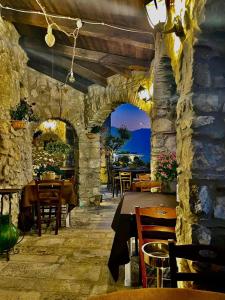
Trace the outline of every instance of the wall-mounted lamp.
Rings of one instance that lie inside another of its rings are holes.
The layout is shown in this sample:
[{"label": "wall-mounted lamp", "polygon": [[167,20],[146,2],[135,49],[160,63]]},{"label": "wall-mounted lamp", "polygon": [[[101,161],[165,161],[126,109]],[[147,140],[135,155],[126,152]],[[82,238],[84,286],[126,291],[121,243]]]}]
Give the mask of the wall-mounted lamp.
[{"label": "wall-mounted lamp", "polygon": [[138,90],[138,97],[142,100],[146,101],[146,102],[150,100],[152,96],[151,95],[148,89],[145,88],[141,85]]},{"label": "wall-mounted lamp", "polygon": [[174,32],[177,36],[181,37],[184,36],[184,32],[181,19],[179,15],[175,15],[173,19],[171,20],[172,9],[173,11],[174,9],[174,4],[175,0],[145,0],[145,5],[148,17],[149,22],[152,28],[156,28],[164,33],[170,33]]}]

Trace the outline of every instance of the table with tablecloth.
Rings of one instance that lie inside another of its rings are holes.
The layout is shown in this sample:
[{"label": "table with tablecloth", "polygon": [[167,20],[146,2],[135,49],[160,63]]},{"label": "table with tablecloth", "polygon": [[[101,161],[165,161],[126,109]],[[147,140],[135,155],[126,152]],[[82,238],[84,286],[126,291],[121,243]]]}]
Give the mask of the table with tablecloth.
[{"label": "table with tablecloth", "polygon": [[[26,231],[30,229],[33,223],[33,219],[31,211],[32,207],[32,206],[37,200],[35,181],[33,181],[23,187],[20,208],[19,225],[22,230]],[[78,205],[78,198],[76,193],[74,187],[73,183],[69,181],[64,181],[64,184],[62,188],[62,204],[68,204],[69,211],[73,209],[74,207]]]},{"label": "table with tablecloth", "polygon": [[165,206],[172,207],[176,207],[176,195],[164,194],[160,193],[142,192],[126,192],[124,198],[120,202],[115,213],[112,224],[112,228],[115,232],[114,238],[108,263],[109,269],[115,281],[119,280],[118,279],[119,271],[119,266],[127,264],[130,261],[128,245],[127,243],[131,237],[137,237],[137,232],[135,214],[135,206],[146,207]]}]

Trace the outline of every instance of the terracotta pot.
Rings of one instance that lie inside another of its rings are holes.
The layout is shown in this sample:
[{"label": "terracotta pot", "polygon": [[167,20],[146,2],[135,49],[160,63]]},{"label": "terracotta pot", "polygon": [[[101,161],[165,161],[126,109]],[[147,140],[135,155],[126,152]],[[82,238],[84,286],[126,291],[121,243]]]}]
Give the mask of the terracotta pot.
[{"label": "terracotta pot", "polygon": [[56,176],[55,172],[49,171],[50,172],[45,172],[41,175],[41,179],[44,180],[53,180],[57,177]]},{"label": "terracotta pot", "polygon": [[96,135],[97,134],[91,133],[87,133],[86,136],[90,139],[95,139]]},{"label": "terracotta pot", "polygon": [[12,126],[15,130],[19,129],[23,129],[26,128],[26,121],[22,120],[11,120],[11,124]]}]

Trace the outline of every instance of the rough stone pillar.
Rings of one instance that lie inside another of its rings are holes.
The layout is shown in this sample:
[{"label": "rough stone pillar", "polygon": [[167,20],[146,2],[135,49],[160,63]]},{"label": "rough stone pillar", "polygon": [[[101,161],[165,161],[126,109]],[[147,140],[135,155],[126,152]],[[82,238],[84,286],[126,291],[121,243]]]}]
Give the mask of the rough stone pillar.
[{"label": "rough stone pillar", "polygon": [[79,183],[80,206],[87,206],[94,203],[95,199],[95,195],[99,195],[100,181],[100,134],[91,134],[93,135],[88,137],[86,134],[82,134],[79,138],[80,138],[80,165],[79,167],[82,172],[80,170]]},{"label": "rough stone pillar", "polygon": [[[208,1],[205,7],[205,15],[204,22],[201,26],[202,31],[193,49],[187,41],[185,48],[185,54],[183,60],[182,80],[181,85],[181,95],[177,107],[178,123],[177,131],[179,170],[179,193],[180,205],[178,209],[177,234],[178,243],[199,243],[219,245],[225,247],[225,80],[224,73],[225,67],[224,44],[224,37],[222,44],[221,35],[225,36],[224,15],[225,9],[225,5],[224,1]],[[220,27],[220,34],[217,33]]]},{"label": "rough stone pillar", "polygon": [[169,57],[165,55],[165,51],[163,42],[160,35],[157,35],[156,42],[156,54],[154,64],[154,103],[151,118],[152,139],[151,146],[151,170],[153,177],[155,172],[157,156],[161,153],[164,153],[176,151],[176,132],[175,128],[176,114],[176,105],[177,99],[176,90],[176,86],[172,71]]}]

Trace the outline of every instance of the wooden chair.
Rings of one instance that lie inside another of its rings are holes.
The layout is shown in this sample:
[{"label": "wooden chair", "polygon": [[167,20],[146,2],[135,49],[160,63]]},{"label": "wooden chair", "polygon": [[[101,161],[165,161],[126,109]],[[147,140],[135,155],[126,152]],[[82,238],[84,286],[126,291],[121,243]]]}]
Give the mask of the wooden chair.
[{"label": "wooden chair", "polygon": [[151,180],[151,174],[149,173],[145,173],[143,174],[137,174],[137,179],[140,180]]},{"label": "wooden chair", "polygon": [[117,197],[120,189],[120,179],[119,172],[117,171],[112,171],[112,190],[113,198],[114,198],[115,193]]},{"label": "wooden chair", "polygon": [[148,279],[144,259],[144,255],[142,251],[142,247],[145,243],[157,241],[158,242],[166,242],[171,238],[175,239],[175,230],[176,216],[176,212],[175,208],[167,207],[159,206],[161,207],[149,207],[143,208],[137,207],[135,208],[136,216],[137,228],[139,244],[139,258],[141,274],[142,284],[143,287],[146,288]]},{"label": "wooden chair", "polygon": [[55,226],[55,234],[58,235],[58,229],[61,224],[61,212],[62,194],[62,190],[64,183],[63,181],[55,180],[35,180],[36,188],[37,200],[36,205],[37,221],[38,235],[41,236],[42,230],[42,224],[45,223],[49,226],[52,221],[55,221],[56,225]]},{"label": "wooden chair", "polygon": [[120,181],[120,185],[121,197],[122,197],[125,191],[130,191],[132,181],[131,178],[131,172],[119,172]]},{"label": "wooden chair", "polygon": [[140,182],[140,186],[141,192],[150,191],[151,191],[152,188],[156,188],[160,193],[161,189],[161,183],[157,181],[142,181],[144,182]]},{"label": "wooden chair", "polygon": [[[225,292],[224,281],[225,283],[225,249],[219,249],[213,246],[209,245],[195,245],[191,244],[187,245],[175,245],[174,241],[169,241],[170,273],[171,271],[171,287],[177,287],[177,281],[194,281],[194,286],[201,289],[205,289],[222,292]],[[191,272],[179,272],[177,264],[177,258],[181,259],[191,260],[195,264],[191,267],[196,269],[197,273]]]}]

